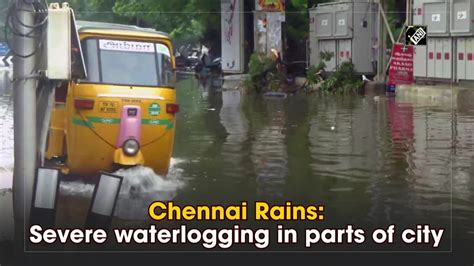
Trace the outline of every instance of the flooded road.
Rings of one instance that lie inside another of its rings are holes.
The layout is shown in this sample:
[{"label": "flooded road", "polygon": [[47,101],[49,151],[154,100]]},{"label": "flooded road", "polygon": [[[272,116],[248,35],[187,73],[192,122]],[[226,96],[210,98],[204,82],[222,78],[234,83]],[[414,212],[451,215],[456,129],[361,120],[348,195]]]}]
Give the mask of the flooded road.
[{"label": "flooded road", "polygon": [[453,238],[474,242],[474,106],[460,107],[450,102],[424,101],[376,96],[338,96],[300,95],[290,97],[286,100],[265,99],[258,97],[244,96],[234,91],[209,91],[190,81],[179,92],[179,100],[183,110],[180,114],[174,155],[184,161],[180,166],[187,184],[176,198],[180,201],[190,203],[238,202],[242,200],[265,200],[281,203],[287,200],[308,204],[321,202],[327,205],[326,217],[341,224],[353,223],[375,227],[390,224],[412,226],[416,223],[437,225],[453,231]]},{"label": "flooded road", "polygon": [[[181,111],[178,116],[175,149],[170,173],[165,177],[156,176],[147,168],[130,169],[119,173],[126,177],[115,214],[122,221],[145,223],[147,219],[147,207],[154,200],[174,200],[179,204],[223,204],[259,200],[281,203],[291,201],[303,204],[326,204],[326,219],[346,224],[359,224],[373,226],[427,224],[446,228],[455,238],[470,241],[474,238],[474,108],[459,108],[446,105],[412,103],[393,98],[368,96],[341,96],[299,95],[280,100],[243,95],[236,91],[223,91],[202,87],[194,80],[184,80],[177,89]],[[94,186],[77,181],[63,181],[61,185],[61,200],[58,213],[58,225],[82,225]],[[8,187],[12,165],[12,106],[7,96],[0,99],[0,152],[0,191]]]}]

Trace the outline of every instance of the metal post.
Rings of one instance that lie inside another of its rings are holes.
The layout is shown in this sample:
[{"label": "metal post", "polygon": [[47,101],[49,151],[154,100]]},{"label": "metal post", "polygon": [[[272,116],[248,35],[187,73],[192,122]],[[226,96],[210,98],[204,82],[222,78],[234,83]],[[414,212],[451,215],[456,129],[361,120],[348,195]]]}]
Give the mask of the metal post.
[{"label": "metal post", "polygon": [[384,30],[382,14],[381,8],[383,8],[379,0],[377,7],[378,7],[377,23],[378,31],[378,57],[377,70],[377,74],[376,79],[379,81],[384,81],[385,77],[383,72],[384,66],[384,55],[385,57],[384,42],[386,41],[384,37]]},{"label": "metal post", "polygon": [[[24,58],[17,56],[14,57],[13,74],[14,80],[13,84],[14,106],[14,168],[13,191],[14,217],[19,230],[25,229],[22,226],[28,225],[31,207],[35,175],[36,161],[37,157],[36,152],[36,90],[37,80],[32,76],[35,74],[36,60],[36,55]],[[14,19],[15,27],[21,34],[28,34],[32,30],[22,25],[34,25],[34,20],[35,16],[31,6],[23,1],[19,0],[17,2],[16,14],[21,23]],[[22,55],[30,55],[36,48],[36,42],[34,38],[14,35],[13,40],[13,44],[16,52]]]},{"label": "metal post", "polygon": [[378,40],[379,38],[379,61],[377,65],[377,80],[380,81],[385,81],[386,75],[385,71],[385,67],[387,63],[386,50],[387,52],[387,38],[388,30],[386,27],[386,21],[384,21],[384,13],[383,9],[385,8],[385,4],[383,0],[379,0],[378,9],[378,17],[379,35]]},{"label": "metal post", "polygon": [[406,0],[407,6],[407,12],[406,16],[407,26],[413,25],[413,0]]},{"label": "metal post", "polygon": [[395,40],[389,24],[387,17],[386,17],[384,9],[385,9],[385,5],[381,5],[381,13],[380,13],[382,17],[384,24],[386,28],[386,33],[388,33],[391,41],[393,45],[395,42]]}]

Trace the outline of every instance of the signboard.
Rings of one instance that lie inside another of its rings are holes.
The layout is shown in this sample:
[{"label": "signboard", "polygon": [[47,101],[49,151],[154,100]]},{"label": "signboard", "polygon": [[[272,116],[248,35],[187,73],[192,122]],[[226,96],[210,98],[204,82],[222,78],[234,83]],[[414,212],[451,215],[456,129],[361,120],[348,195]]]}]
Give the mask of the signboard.
[{"label": "signboard", "polygon": [[427,26],[418,25],[414,25],[412,26],[408,26],[406,31],[405,34],[405,38],[406,42],[405,43],[407,46],[412,45],[426,45],[427,43]]},{"label": "signboard", "polygon": [[413,83],[414,76],[413,74],[414,68],[413,70],[414,46],[406,46],[401,43],[397,43],[393,46],[391,59],[390,63],[388,83],[389,84],[397,85],[406,84],[408,85]]},{"label": "signboard", "polygon": [[467,11],[460,11],[458,12],[457,13],[457,19],[459,20],[463,20],[467,19]]},{"label": "signboard", "polygon": [[102,39],[100,40],[99,41],[99,46],[101,50],[122,51],[133,52],[150,53],[154,53],[155,51],[153,43],[147,42],[138,42],[128,41],[110,40],[106,40]]},{"label": "signboard", "polygon": [[221,0],[221,12],[222,10],[221,22],[222,36],[221,34],[222,56],[222,71],[225,73],[230,73],[239,74],[244,72],[244,30],[243,24],[244,20],[243,15],[244,15],[243,8],[244,0]]},{"label": "signboard", "polygon": [[256,10],[262,11],[279,12],[285,12],[285,0],[259,0],[257,1],[256,2]]},{"label": "signboard", "polygon": [[432,22],[440,22],[441,20],[441,14],[432,14]]},{"label": "signboard", "polygon": [[13,56],[7,44],[5,43],[0,43],[0,67],[10,67],[12,66],[12,62]]},{"label": "signboard", "polygon": [[6,55],[10,50],[7,44],[5,43],[0,43],[0,57],[2,57]]}]

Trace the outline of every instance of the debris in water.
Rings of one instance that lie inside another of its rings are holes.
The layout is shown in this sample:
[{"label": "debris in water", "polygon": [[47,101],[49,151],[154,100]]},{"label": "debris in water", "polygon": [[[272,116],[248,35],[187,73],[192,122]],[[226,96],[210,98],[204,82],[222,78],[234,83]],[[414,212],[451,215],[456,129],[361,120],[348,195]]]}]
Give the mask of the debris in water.
[{"label": "debris in water", "polygon": [[364,75],[362,75],[362,81],[365,82],[371,82],[373,81],[369,79]]},{"label": "debris in water", "polygon": [[267,98],[284,99],[286,99],[288,97],[287,93],[281,92],[268,92],[263,95],[263,96]]}]

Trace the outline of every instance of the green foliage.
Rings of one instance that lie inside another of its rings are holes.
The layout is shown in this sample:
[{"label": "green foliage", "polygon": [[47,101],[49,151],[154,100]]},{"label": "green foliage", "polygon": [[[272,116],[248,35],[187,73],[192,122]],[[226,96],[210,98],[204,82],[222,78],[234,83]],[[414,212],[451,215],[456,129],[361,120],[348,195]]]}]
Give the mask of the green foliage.
[{"label": "green foliage", "polygon": [[334,52],[324,51],[320,53],[320,61],[318,65],[316,66],[312,66],[308,69],[307,74],[307,80],[309,85],[313,85],[318,83],[322,81],[322,77],[321,76],[322,72],[324,72],[326,67],[326,62],[330,61],[334,56]]},{"label": "green foliage", "polygon": [[167,1],[163,0],[159,1],[153,0],[116,0],[113,9],[114,12],[123,16],[140,18],[150,24],[150,26],[162,31],[169,32],[173,38],[178,39],[194,40],[202,38],[207,30],[211,31],[216,29],[220,29],[220,5],[219,1],[213,0],[179,0]]},{"label": "green foliage", "polygon": [[109,0],[69,0],[71,6],[75,11],[78,19],[107,22],[133,24],[146,27],[151,27],[169,33],[173,38],[179,42],[198,42],[210,35],[209,39],[213,37],[220,39],[220,2],[216,0]]},{"label": "green foliage", "polygon": [[0,1],[0,42],[4,42],[5,41],[4,30],[7,14],[8,7],[12,1],[13,0],[4,0]]},{"label": "green foliage", "polygon": [[350,61],[343,62],[336,71],[325,80],[322,79],[321,75],[326,67],[325,63],[329,61],[334,57],[334,52],[324,51],[320,53],[320,62],[317,66],[313,66],[308,69],[307,74],[308,85],[318,85],[320,91],[325,92],[342,92],[340,93],[357,92],[362,88],[364,84],[362,80],[356,76],[354,69],[354,64]]},{"label": "green foliage", "polygon": [[286,25],[286,33],[289,40],[293,41],[304,40],[308,37],[309,33],[309,27],[308,29],[309,20],[307,15],[308,9],[307,0],[295,0],[291,1],[287,1],[287,11],[286,15],[288,23]]},{"label": "green foliage", "polygon": [[336,72],[332,74],[329,78],[325,80],[323,84],[321,85],[320,90],[324,92],[338,92],[342,93],[357,92],[362,88],[364,84],[362,80],[355,74],[354,68],[354,64],[350,61],[346,61],[340,65]]},{"label": "green foliage", "polygon": [[[403,29],[404,19],[400,16],[404,13],[402,12],[404,11],[400,12],[400,7],[405,5],[404,4],[400,5],[401,4],[396,1],[392,0],[388,0],[384,5],[388,23],[395,39],[398,37]],[[388,38],[387,43],[387,45],[391,46],[392,44],[390,40]]]},{"label": "green foliage", "polygon": [[318,83],[322,81],[321,80],[319,72],[318,67],[312,66],[307,70],[307,81],[309,85],[313,85]]},{"label": "green foliage", "polygon": [[260,76],[264,74],[268,71],[275,67],[274,61],[270,58],[264,54],[258,53],[253,53],[250,58],[249,67],[249,73],[250,77]]},{"label": "green foliage", "polygon": [[265,54],[257,53],[253,53],[250,58],[248,75],[249,73],[249,78],[246,82],[246,87],[251,90],[259,93],[263,91],[275,91],[279,89],[283,78],[281,74],[277,69],[276,62]]},{"label": "green foliage", "polygon": [[125,17],[118,14],[114,13],[112,9],[115,4],[115,0],[68,0],[69,4],[74,11],[76,19],[82,20],[97,21],[101,22],[122,23],[126,24],[131,23],[130,18]]},{"label": "green foliage", "polygon": [[321,60],[326,62],[331,60],[334,56],[334,52],[328,51],[322,51],[321,53],[320,51],[320,56]]}]

